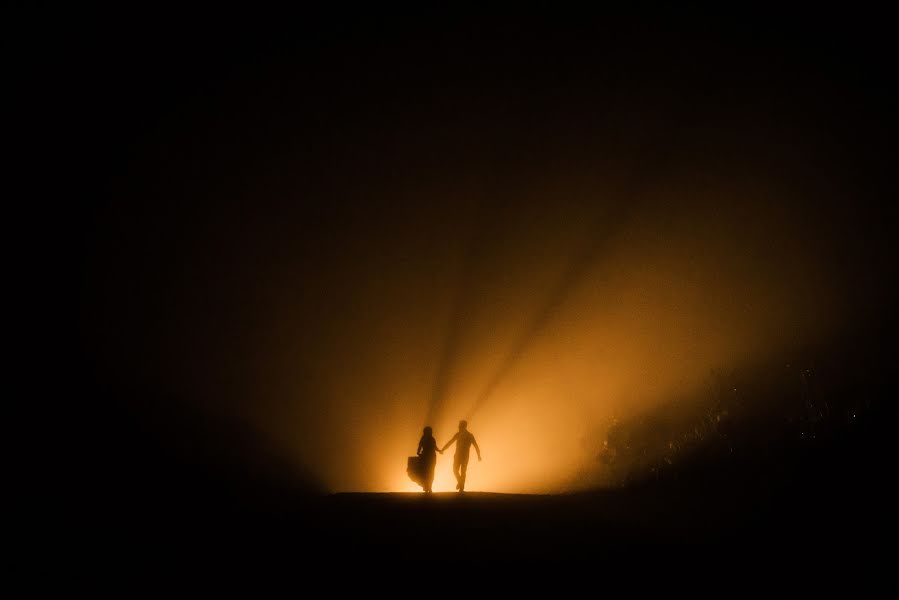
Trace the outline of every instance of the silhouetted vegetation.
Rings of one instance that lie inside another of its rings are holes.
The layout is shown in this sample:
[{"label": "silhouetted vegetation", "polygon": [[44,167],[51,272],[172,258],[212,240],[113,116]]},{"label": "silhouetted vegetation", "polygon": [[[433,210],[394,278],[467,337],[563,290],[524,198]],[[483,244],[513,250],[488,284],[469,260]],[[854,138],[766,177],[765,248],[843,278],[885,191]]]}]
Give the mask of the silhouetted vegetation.
[{"label": "silhouetted vegetation", "polygon": [[851,437],[860,430],[871,425],[883,409],[884,391],[894,383],[895,369],[879,353],[886,342],[856,339],[840,340],[840,345],[786,354],[778,362],[768,361],[746,369],[712,370],[704,390],[693,396],[672,401],[652,411],[625,419],[612,418],[605,428],[601,446],[596,452],[596,468],[588,475],[598,483],[619,487],[647,480],[677,479],[702,464],[745,460],[788,448],[798,452],[808,452]]}]

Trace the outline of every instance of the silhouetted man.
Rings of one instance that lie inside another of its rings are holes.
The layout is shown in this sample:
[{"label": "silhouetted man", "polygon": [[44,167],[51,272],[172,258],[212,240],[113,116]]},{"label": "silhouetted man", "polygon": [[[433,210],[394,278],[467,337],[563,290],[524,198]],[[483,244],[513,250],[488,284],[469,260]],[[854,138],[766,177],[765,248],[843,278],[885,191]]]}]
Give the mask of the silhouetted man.
[{"label": "silhouetted man", "polygon": [[469,457],[470,447],[473,445],[477,453],[479,462],[481,459],[481,455],[479,447],[474,437],[467,429],[467,421],[461,420],[459,423],[459,430],[440,450],[441,454],[448,447],[455,442],[456,444],[453,467],[454,474],[457,480],[457,484],[456,489],[463,493]]}]

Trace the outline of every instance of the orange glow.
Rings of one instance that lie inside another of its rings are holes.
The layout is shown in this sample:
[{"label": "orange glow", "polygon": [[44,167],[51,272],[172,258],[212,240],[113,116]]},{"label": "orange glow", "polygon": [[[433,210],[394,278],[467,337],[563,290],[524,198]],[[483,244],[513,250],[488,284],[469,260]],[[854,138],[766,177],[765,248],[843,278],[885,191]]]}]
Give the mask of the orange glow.
[{"label": "orange glow", "polygon": [[[129,126],[111,118],[109,136],[90,154],[90,204],[66,203],[77,224],[62,227],[75,241],[49,262],[77,266],[77,277],[56,277],[54,267],[34,272],[39,279],[73,300],[47,314],[74,316],[72,346],[61,346],[59,357],[103,392],[87,404],[146,435],[141,456],[171,445],[185,471],[207,463],[269,482],[328,492],[422,492],[405,471],[426,425],[443,446],[466,418],[484,457],[471,451],[466,491],[547,494],[626,484],[636,476],[663,472],[648,460],[612,463],[618,447],[604,453],[609,432],[660,439],[639,447],[640,457],[674,455],[671,430],[711,407],[715,382],[762,366],[817,361],[817,349],[884,327],[895,313],[895,209],[879,210],[894,189],[891,136],[871,109],[894,104],[851,91],[854,74],[837,46],[818,56],[791,40],[794,57],[768,46],[729,59],[725,49],[754,37],[743,26],[732,41],[713,33],[663,36],[651,22],[631,29],[586,23],[570,41],[562,28],[522,54],[516,44],[531,37],[520,24],[500,27],[508,41],[486,35],[491,52],[479,53],[476,38],[487,30],[479,23],[473,32],[435,36],[432,61],[418,52],[426,40],[417,28],[402,27],[412,37],[367,34],[329,25],[290,52],[280,42],[260,46],[284,55],[246,59],[245,52],[207,52],[180,77],[154,68],[172,87],[145,95],[143,82],[118,90],[117,77],[91,76],[89,83],[113,82],[116,93],[89,107],[135,118]],[[734,395],[749,429],[768,429],[776,412],[764,404],[798,406],[816,384],[780,370],[768,394]],[[454,492],[453,447],[437,457],[434,492]],[[69,335],[68,326],[47,337],[53,347]],[[777,25],[775,39],[792,40],[791,30]],[[776,413],[778,423],[792,422],[793,409]],[[137,65],[156,53],[141,47]],[[648,422],[646,430],[612,424]]]},{"label": "orange glow", "polygon": [[[185,397],[218,398],[203,390],[228,388],[238,420],[249,423],[302,473],[332,491],[418,490],[405,474],[407,456],[414,454],[423,426],[430,425],[441,446],[455,433],[458,419],[467,418],[483,452],[482,463],[472,453],[466,489],[501,492],[555,492],[603,483],[607,474],[597,457],[610,423],[681,401],[707,386],[712,369],[731,370],[826,335],[840,326],[846,296],[839,279],[830,276],[827,251],[809,242],[809,219],[783,183],[700,168],[688,160],[670,166],[665,176],[635,186],[624,160],[614,157],[527,177],[517,188],[511,179],[508,203],[446,180],[409,190],[378,190],[381,195],[405,199],[390,219],[369,223],[364,210],[345,223],[339,214],[331,242],[310,245],[308,259],[274,266],[253,296],[255,321],[241,330],[240,356],[224,355]],[[195,358],[186,344],[170,352],[172,369],[193,383]],[[451,449],[438,458],[435,491],[454,491]],[[231,389],[228,366],[240,363],[242,390]],[[219,322],[209,321],[206,329],[218,332]]]},{"label": "orange glow", "polygon": [[[477,280],[451,362],[446,389],[430,423],[426,422],[453,298],[451,283],[457,281],[459,267],[451,265],[432,277],[446,281],[408,300],[404,296],[419,283],[392,275],[388,263],[366,266],[380,277],[366,283],[360,314],[336,326],[334,338],[367,340],[365,348],[335,348],[326,360],[346,367],[329,375],[317,392],[327,412],[301,412],[263,425],[286,448],[303,446],[290,423],[315,420],[335,451],[328,463],[308,459],[309,450],[298,451],[305,468],[319,475],[332,491],[421,491],[405,474],[406,457],[414,454],[423,425],[431,425],[441,446],[455,433],[458,420],[465,417],[483,452],[481,463],[472,449],[466,490],[505,492],[557,492],[587,485],[578,474],[592,470],[591,486],[605,477],[596,456],[612,418],[639,414],[708,386],[710,369],[738,367],[790,343],[790,335],[821,335],[834,320],[836,306],[819,300],[838,296],[820,293],[823,269],[788,234],[769,235],[779,227],[789,230],[791,219],[773,202],[766,219],[743,223],[740,207],[755,201],[757,191],[747,185],[726,219],[715,212],[718,206],[682,200],[666,215],[633,223],[609,239],[601,254],[532,333],[482,406],[475,410],[475,402],[543,303],[576,251],[568,239],[583,239],[586,227],[576,223],[559,229],[558,239],[540,239],[540,246],[528,245],[538,213],[510,225],[503,242],[520,254],[518,263]],[[437,462],[434,491],[453,491],[452,447]],[[544,216],[577,220],[577,214]]]}]

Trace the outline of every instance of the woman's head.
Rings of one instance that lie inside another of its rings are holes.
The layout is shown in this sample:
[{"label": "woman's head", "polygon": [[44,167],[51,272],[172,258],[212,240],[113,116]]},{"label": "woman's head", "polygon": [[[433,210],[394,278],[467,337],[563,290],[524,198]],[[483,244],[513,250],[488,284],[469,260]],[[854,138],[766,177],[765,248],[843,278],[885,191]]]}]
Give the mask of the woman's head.
[{"label": "woman's head", "polygon": [[425,428],[424,426],[423,432],[424,436],[428,437],[432,436],[432,429],[430,426],[426,426]]}]

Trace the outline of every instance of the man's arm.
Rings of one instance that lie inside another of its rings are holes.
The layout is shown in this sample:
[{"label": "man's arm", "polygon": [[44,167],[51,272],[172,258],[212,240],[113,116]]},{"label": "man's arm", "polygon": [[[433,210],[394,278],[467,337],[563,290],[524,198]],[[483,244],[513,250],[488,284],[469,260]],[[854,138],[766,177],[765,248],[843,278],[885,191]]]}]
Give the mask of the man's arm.
[{"label": "man's arm", "polygon": [[476,440],[472,434],[471,440],[474,447],[476,451],[478,456],[478,460],[481,461],[481,455],[479,447]]},{"label": "man's arm", "polygon": [[453,444],[457,440],[458,436],[457,432],[440,450],[441,453],[448,447]]}]

